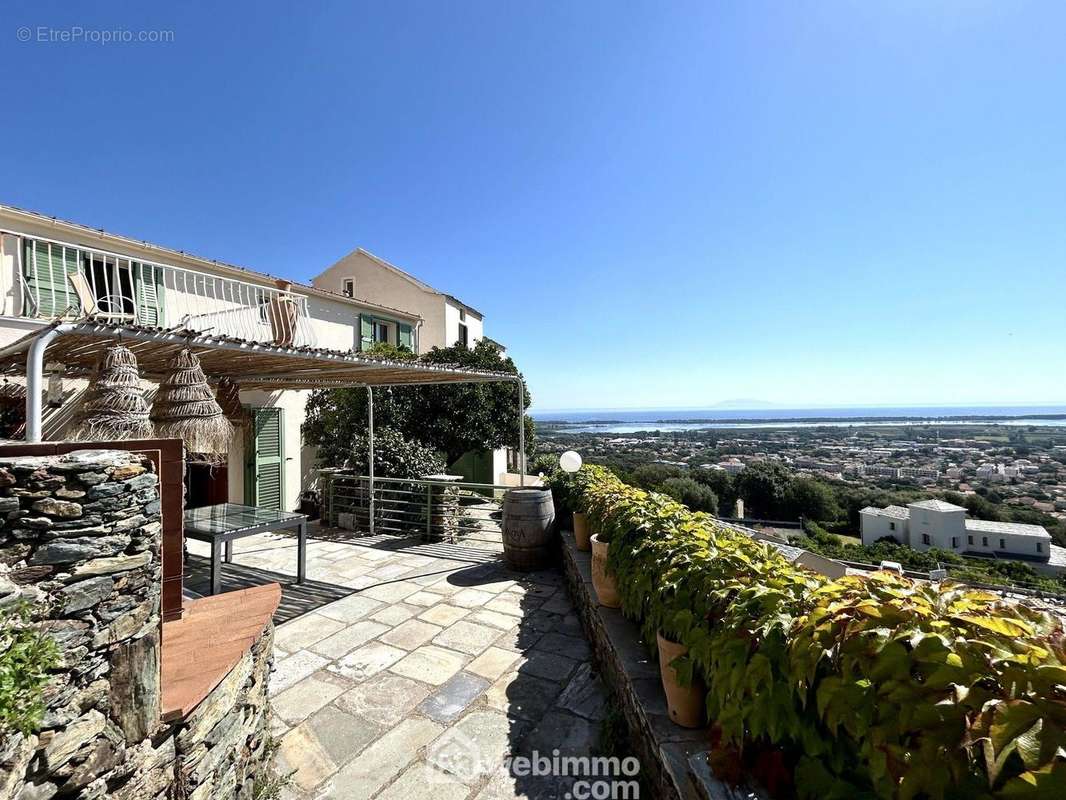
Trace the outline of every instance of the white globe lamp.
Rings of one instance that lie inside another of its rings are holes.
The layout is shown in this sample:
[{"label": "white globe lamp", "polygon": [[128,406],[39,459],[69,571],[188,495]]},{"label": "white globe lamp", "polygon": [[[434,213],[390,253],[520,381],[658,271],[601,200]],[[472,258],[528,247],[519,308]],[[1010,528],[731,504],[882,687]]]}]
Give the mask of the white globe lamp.
[{"label": "white globe lamp", "polygon": [[565,472],[570,473],[578,472],[582,465],[582,458],[576,451],[570,450],[561,454],[559,461],[560,468]]}]

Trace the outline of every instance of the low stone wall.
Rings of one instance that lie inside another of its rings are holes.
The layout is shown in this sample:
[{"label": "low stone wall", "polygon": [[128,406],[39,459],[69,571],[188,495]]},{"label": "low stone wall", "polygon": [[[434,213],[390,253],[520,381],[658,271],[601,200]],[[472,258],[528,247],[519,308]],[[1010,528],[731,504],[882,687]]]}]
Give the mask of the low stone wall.
[{"label": "low stone wall", "polygon": [[670,720],[656,657],[642,640],[639,626],[624,617],[620,610],[602,607],[597,602],[591,576],[591,553],[577,550],[572,532],[562,532],[563,565],[567,583],[604,681],[613,690],[618,707],[624,714],[630,735],[630,743],[641,763],[641,772],[653,785],[655,796],[668,800],[761,800],[761,796],[749,789],[729,787],[715,778],[708,767],[709,733],[707,729],[692,730],[679,727]]},{"label": "low stone wall", "polygon": [[28,736],[0,730],[0,800],[47,800],[52,797],[179,798],[251,797],[251,779],[266,746],[266,687],[270,664],[272,627],[188,719],[167,725],[161,721],[160,548],[161,530],[158,482],[150,461],[131,452],[94,450],[55,456],[0,457],[0,512],[5,520],[0,535],[0,608],[28,603],[35,624],[57,643],[62,659],[44,693],[45,712],[38,731]]}]

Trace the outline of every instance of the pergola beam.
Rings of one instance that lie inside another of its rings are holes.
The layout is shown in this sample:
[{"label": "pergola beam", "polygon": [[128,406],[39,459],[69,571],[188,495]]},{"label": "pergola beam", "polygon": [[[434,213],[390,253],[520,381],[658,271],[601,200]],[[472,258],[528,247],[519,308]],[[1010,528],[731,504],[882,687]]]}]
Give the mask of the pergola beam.
[{"label": "pergola beam", "polygon": [[[0,368],[15,369],[23,363],[27,381],[26,404],[26,442],[41,442],[42,428],[45,354],[50,345],[62,336],[73,341],[53,359],[68,364],[74,372],[85,373],[95,364],[110,341],[119,340],[131,345],[147,377],[163,377],[168,360],[183,347],[196,350],[210,378],[232,377],[241,387],[269,390],[364,387],[368,390],[368,427],[370,494],[370,530],[374,530],[374,446],[373,387],[457,384],[461,383],[514,382],[517,390],[519,458],[519,486],[524,486],[526,473],[524,418],[524,393],[521,378],[513,374],[372,358],[353,353],[292,348],[214,337],[204,334],[127,327],[90,321],[52,324],[0,349]],[[225,351],[225,360],[217,365],[213,353]],[[225,374],[219,370],[224,362]]]}]

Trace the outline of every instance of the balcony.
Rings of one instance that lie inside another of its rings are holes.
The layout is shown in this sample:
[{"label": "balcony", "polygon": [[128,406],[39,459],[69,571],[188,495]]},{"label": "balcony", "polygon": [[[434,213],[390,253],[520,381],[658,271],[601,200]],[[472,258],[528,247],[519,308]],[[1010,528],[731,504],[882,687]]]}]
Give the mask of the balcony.
[{"label": "balcony", "polygon": [[141,259],[127,255],[65,242],[3,231],[4,245],[9,248],[13,236],[18,242],[13,258],[15,311],[19,317],[46,320],[88,318],[113,324],[193,331],[215,337],[291,347],[313,347],[317,344],[306,297],[277,287]]}]

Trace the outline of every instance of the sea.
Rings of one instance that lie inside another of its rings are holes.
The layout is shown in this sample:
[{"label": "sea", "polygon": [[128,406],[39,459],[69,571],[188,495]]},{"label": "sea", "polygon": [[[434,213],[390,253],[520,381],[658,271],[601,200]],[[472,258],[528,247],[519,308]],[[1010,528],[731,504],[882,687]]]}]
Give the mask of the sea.
[{"label": "sea", "polygon": [[824,408],[686,409],[617,409],[531,412],[543,432],[624,434],[648,431],[689,431],[698,430],[821,427],[856,427],[899,424],[916,425],[936,425],[999,424],[1011,426],[1032,425],[1066,427],[1066,405],[1030,405],[1008,406],[979,405],[975,406],[885,406]]}]

